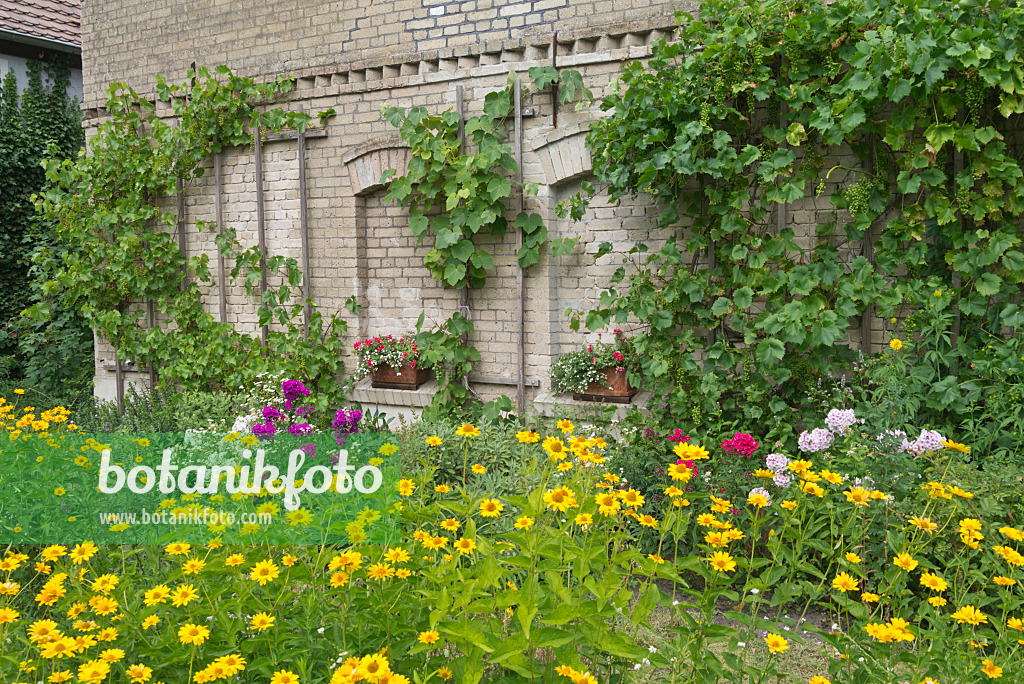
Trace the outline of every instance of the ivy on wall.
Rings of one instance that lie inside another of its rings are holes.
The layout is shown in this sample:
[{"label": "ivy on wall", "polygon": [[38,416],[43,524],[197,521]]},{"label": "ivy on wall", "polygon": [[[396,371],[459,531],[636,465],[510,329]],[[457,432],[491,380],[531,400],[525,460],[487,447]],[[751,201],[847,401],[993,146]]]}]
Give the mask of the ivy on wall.
[{"label": "ivy on wall", "polygon": [[[674,41],[659,40],[649,62],[628,64],[616,92],[601,104],[608,112],[588,136],[597,176],[613,199],[647,193],[662,206],[660,222],[672,235],[654,254],[641,244],[629,255],[639,267],[620,269],[597,309],[577,316],[591,328],[637,321],[645,376],[665,394],[668,414],[698,422],[710,411],[724,412],[746,427],[773,421],[788,422],[811,382],[845,366],[856,353],[844,341],[868,305],[875,305],[881,321],[908,320],[928,361],[917,370],[922,406],[952,412],[979,395],[981,387],[956,374],[990,338],[1024,323],[1020,300],[1024,255],[1021,247],[1024,182],[1018,138],[1024,105],[1024,20],[1015,2],[914,0],[765,1],[707,0],[698,19],[682,14]],[[790,224],[777,221],[781,205],[829,197],[831,220],[816,222],[809,246],[799,242]],[[582,217],[589,196],[584,193],[566,207],[576,219]],[[873,236],[875,260],[850,247]],[[829,159],[851,154],[859,158],[838,168]]]},{"label": "ivy on wall", "polygon": [[38,246],[53,246],[54,240],[47,223],[34,221],[32,197],[46,182],[41,160],[48,154],[58,159],[74,158],[85,142],[77,103],[67,92],[70,82],[70,69],[65,61],[55,59],[48,62],[28,61],[27,82],[21,93],[13,70],[1,75],[0,94],[0,290],[0,356],[9,355],[19,366],[16,372],[25,373],[34,381],[46,380],[52,387],[73,378],[76,370],[91,356],[91,336],[73,311],[59,310],[52,321],[42,325],[33,324],[20,318],[20,313],[31,304],[32,296],[31,254]]},{"label": "ivy on wall", "polygon": [[[258,374],[273,369],[320,385],[325,397],[337,391],[334,376],[341,366],[344,321],[333,316],[326,318],[313,306],[308,338],[303,335],[303,277],[294,258],[260,254],[258,246],[243,248],[231,227],[197,220],[198,229],[214,233],[215,244],[231,268],[227,283],[242,282],[249,296],[259,299],[259,325],[274,324],[264,349],[258,336],[241,333],[232,324],[217,322],[203,306],[200,285],[210,286],[214,282],[209,253],[185,257],[179,250],[174,203],[180,181],[185,186],[204,174],[204,162],[210,155],[232,147],[252,145],[254,130],[304,129],[311,117],[269,106],[276,96],[293,88],[287,77],[261,84],[236,76],[223,65],[212,72],[203,67],[188,73],[189,82],[172,86],[157,76],[157,99],[172,106],[173,120],[155,115],[156,103],[143,98],[124,83],[113,83],[107,92],[106,119],[90,141],[89,153],[72,162],[46,161],[48,188],[36,198],[37,211],[51,223],[66,251],[40,258],[45,267],[44,290],[59,293],[61,305],[80,311],[87,322],[116,347],[122,358],[135,361],[141,368],[153,363],[162,382],[185,388],[237,387]],[[162,324],[151,328],[145,322],[145,302],[153,302]],[[276,284],[259,297],[260,270],[263,266]],[[40,302],[31,313],[40,320],[52,315],[52,309]]]}]

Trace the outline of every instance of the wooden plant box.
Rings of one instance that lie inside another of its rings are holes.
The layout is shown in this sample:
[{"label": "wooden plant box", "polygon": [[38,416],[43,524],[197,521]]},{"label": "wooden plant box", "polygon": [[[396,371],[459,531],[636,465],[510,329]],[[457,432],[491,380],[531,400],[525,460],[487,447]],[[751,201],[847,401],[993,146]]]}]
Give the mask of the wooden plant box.
[{"label": "wooden plant box", "polygon": [[429,379],[429,370],[421,368],[412,368],[407,364],[396,370],[389,366],[380,366],[371,370],[371,387],[376,388],[406,390],[415,390]]},{"label": "wooden plant box", "polygon": [[640,390],[631,386],[628,381],[626,372],[616,372],[615,367],[604,369],[605,382],[591,382],[583,393],[573,393],[573,399],[581,401],[626,404],[630,403],[632,398]]}]

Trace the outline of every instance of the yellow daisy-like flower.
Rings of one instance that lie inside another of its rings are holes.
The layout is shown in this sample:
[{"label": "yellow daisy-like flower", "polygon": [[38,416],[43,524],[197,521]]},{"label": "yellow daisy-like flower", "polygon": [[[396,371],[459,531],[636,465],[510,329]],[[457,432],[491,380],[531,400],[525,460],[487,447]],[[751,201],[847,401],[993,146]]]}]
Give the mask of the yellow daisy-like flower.
[{"label": "yellow daisy-like flower", "polygon": [[837,590],[844,593],[848,591],[853,591],[857,589],[859,585],[859,581],[845,572],[841,572],[832,580],[832,586]]},{"label": "yellow daisy-like flower", "polygon": [[1003,576],[996,576],[992,579],[994,583],[1000,586],[1006,587],[1013,586],[1017,583],[1015,579],[1010,578]]},{"label": "yellow daisy-like flower", "polygon": [[471,471],[475,474],[481,475],[486,473],[487,471],[486,467],[481,464],[475,464],[471,467]]},{"label": "yellow daisy-like flower", "polygon": [[250,628],[255,631],[260,632],[272,627],[275,621],[275,617],[271,616],[264,612],[260,612],[252,616],[250,623]]},{"label": "yellow daisy-like flower", "polygon": [[995,665],[994,662],[989,659],[984,659],[981,671],[988,677],[992,679],[999,678],[1003,675],[1003,669]]},{"label": "yellow daisy-like flower", "polygon": [[434,487],[435,492],[442,494],[446,494],[450,492],[451,488],[445,484],[441,484]]},{"label": "yellow daisy-like flower", "polygon": [[428,446],[433,447],[439,446],[443,444],[442,440],[438,435],[433,435],[426,438],[425,442]]},{"label": "yellow daisy-like flower", "polygon": [[788,641],[780,635],[771,633],[769,633],[764,639],[771,654],[780,653],[788,649]]},{"label": "yellow daisy-like flower", "polygon": [[927,602],[934,607],[941,607],[947,605],[947,601],[945,598],[938,596],[927,598]]},{"label": "yellow daisy-like flower", "polygon": [[783,508],[791,511],[797,507],[797,502],[790,500],[783,500],[783,502],[779,505]]},{"label": "yellow daisy-like flower", "polygon": [[557,422],[556,425],[563,434],[568,434],[572,433],[575,427],[573,423],[567,419],[562,419]]},{"label": "yellow daisy-like flower", "polygon": [[279,568],[270,560],[265,560],[256,563],[251,569],[250,579],[258,582],[260,586],[264,586],[269,582],[275,580],[279,575]]},{"label": "yellow daisy-like flower", "polygon": [[197,574],[205,567],[206,563],[203,559],[188,559],[182,566],[182,571],[184,575]]},{"label": "yellow daisy-like flower", "polygon": [[575,516],[574,523],[581,528],[585,528],[593,524],[593,517],[589,514],[583,513]]},{"label": "yellow daisy-like flower", "polygon": [[561,487],[544,493],[542,498],[545,503],[547,508],[556,510],[560,512],[564,512],[571,508],[577,507],[578,503],[575,497],[575,493],[570,489],[565,487]]},{"label": "yellow daisy-like flower", "polygon": [[618,493],[623,506],[636,509],[643,506],[645,500],[642,494],[631,488]]},{"label": "yellow daisy-like flower", "polygon": [[903,342],[898,338],[894,338],[890,341],[889,346],[895,351],[900,351],[903,347]]},{"label": "yellow daisy-like flower", "polygon": [[186,543],[171,543],[165,548],[165,552],[169,555],[187,555],[191,549],[191,545]]},{"label": "yellow daisy-like flower", "polygon": [[476,548],[476,543],[474,540],[463,537],[453,544],[453,548],[463,555],[471,554]]},{"label": "yellow daisy-like flower", "polygon": [[538,433],[531,431],[518,431],[516,436],[520,444],[532,444],[537,442],[541,439]]},{"label": "yellow daisy-like flower", "polygon": [[707,558],[707,560],[713,569],[723,572],[731,572],[736,570],[736,563],[733,558],[729,553],[721,551],[717,551]]},{"label": "yellow daisy-like flower", "polygon": [[649,554],[647,559],[653,560],[657,565],[663,564],[666,562],[660,555],[656,554]]},{"label": "yellow daisy-like flower", "polygon": [[146,630],[158,624],[160,620],[159,616],[155,615],[149,615],[142,621],[141,625],[144,630]]},{"label": "yellow daisy-like flower", "polygon": [[918,566],[918,562],[911,557],[910,555],[904,552],[893,558],[893,564],[909,572],[914,570]]},{"label": "yellow daisy-like flower", "polygon": [[874,603],[878,602],[881,598],[881,596],[877,594],[869,592],[862,592],[861,596],[861,600],[868,603]]},{"label": "yellow daisy-like flower", "polygon": [[378,453],[384,456],[390,456],[397,452],[400,448],[396,445],[391,443],[385,443],[379,448]]},{"label": "yellow daisy-like flower", "polygon": [[534,524],[534,519],[528,516],[519,516],[514,526],[515,528],[520,530],[525,531],[529,530]]},{"label": "yellow daisy-like flower", "polygon": [[951,440],[943,440],[942,445],[948,450],[956,451],[962,453],[970,453],[971,447],[965,445]]},{"label": "yellow daisy-like flower", "polygon": [[367,568],[367,575],[369,578],[382,581],[393,577],[395,573],[393,566],[385,563],[378,563],[372,565]]},{"label": "yellow daisy-like flower", "polygon": [[989,622],[988,618],[978,609],[972,605],[965,605],[950,615],[961,624],[968,624],[975,626]]},{"label": "yellow daisy-like flower", "polygon": [[769,505],[769,501],[768,497],[760,493],[753,492],[748,495],[747,503],[760,509]]},{"label": "yellow daisy-like flower", "polygon": [[669,465],[667,469],[667,473],[672,480],[678,482],[687,482],[693,477],[693,470],[684,463],[675,463]]},{"label": "yellow daisy-like flower", "polygon": [[857,564],[861,563],[862,559],[858,554],[852,552],[848,552],[844,555],[847,561],[853,564]]},{"label": "yellow daisy-like flower", "polygon": [[152,669],[149,667],[142,664],[135,664],[127,668],[126,673],[132,684],[143,684],[151,679],[152,675]]},{"label": "yellow daisy-like flower", "polygon": [[209,637],[210,631],[207,627],[191,623],[187,623],[178,630],[178,638],[181,644],[198,646],[203,644]]},{"label": "yellow daisy-like flower", "polygon": [[940,592],[948,589],[948,585],[946,581],[935,573],[927,572],[922,574],[919,581],[921,585],[931,590]]},{"label": "yellow daisy-like flower", "polygon": [[479,508],[481,517],[499,517],[504,507],[497,499],[484,499],[480,504]]},{"label": "yellow daisy-like flower", "polygon": [[403,479],[398,482],[397,486],[399,494],[406,497],[411,496],[416,488],[416,483],[408,479]]},{"label": "yellow daisy-like flower", "polygon": [[1015,528],[1004,526],[999,529],[1000,533],[1009,538],[1016,541],[1024,541],[1024,531],[1019,530]]},{"label": "yellow daisy-like flower", "polygon": [[430,645],[437,643],[440,639],[440,636],[438,632],[433,630],[429,630],[420,633],[418,636],[419,643]]},{"label": "yellow daisy-like flower", "polygon": [[274,673],[270,680],[270,684],[300,684],[300,680],[297,675],[289,671],[282,670]]},{"label": "yellow daisy-like flower", "polygon": [[228,556],[225,560],[225,565],[228,567],[234,567],[243,564],[245,561],[243,554],[237,553]]},{"label": "yellow daisy-like flower", "polygon": [[456,430],[456,435],[464,437],[475,437],[480,436],[481,433],[479,429],[470,423],[465,423]]},{"label": "yellow daisy-like flower", "polygon": [[868,506],[870,502],[870,493],[865,489],[861,487],[856,487],[844,492],[844,493],[848,502],[858,506]]},{"label": "yellow daisy-like flower", "polygon": [[673,453],[680,459],[685,460],[700,460],[710,458],[710,454],[703,446],[690,443],[677,443],[673,449]]},{"label": "yellow daisy-like flower", "polygon": [[915,516],[909,520],[911,525],[923,531],[931,533],[938,529],[938,525],[930,520],[929,518],[922,518]]}]

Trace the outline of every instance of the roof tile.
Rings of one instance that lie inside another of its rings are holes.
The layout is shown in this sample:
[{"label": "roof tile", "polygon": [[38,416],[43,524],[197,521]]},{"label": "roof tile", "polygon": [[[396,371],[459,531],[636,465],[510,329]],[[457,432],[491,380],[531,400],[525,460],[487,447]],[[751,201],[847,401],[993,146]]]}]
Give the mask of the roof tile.
[{"label": "roof tile", "polygon": [[29,35],[40,39],[57,41],[81,46],[80,18],[81,12],[81,0],[0,0],[0,29]]}]

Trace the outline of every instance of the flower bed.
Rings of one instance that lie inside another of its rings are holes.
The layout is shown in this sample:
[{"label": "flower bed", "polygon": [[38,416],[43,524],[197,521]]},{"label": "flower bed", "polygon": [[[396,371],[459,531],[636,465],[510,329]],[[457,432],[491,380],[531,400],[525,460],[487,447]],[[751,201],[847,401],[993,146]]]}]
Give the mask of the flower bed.
[{"label": "flower bed", "polygon": [[[1023,641],[1020,588],[1024,531],[997,518],[986,502],[941,475],[966,447],[944,439],[937,449],[930,434],[915,442],[935,464],[934,476],[894,494],[877,481],[855,481],[826,467],[817,454],[769,454],[764,483],[786,474],[792,484],[780,491],[767,484],[731,500],[695,486],[693,462],[702,473],[719,458],[747,458],[756,440],[734,436],[720,455],[680,436],[664,448],[663,496],[656,505],[608,471],[606,440],[563,419],[554,431],[520,430],[512,440],[524,481],[539,484],[498,496],[488,486],[489,468],[477,462],[477,443],[490,429],[466,424],[444,438],[429,434],[422,448],[464,464],[458,480],[437,478],[428,458],[408,468],[396,487],[402,506],[361,512],[343,546],[226,546],[215,536],[204,544],[169,543],[156,547],[61,545],[10,548],[0,563],[0,667],[4,681],[156,682],[229,681],[301,684],[430,681],[650,681],[775,681],[795,645],[800,644],[800,619],[812,606],[832,612],[836,627],[816,631],[833,656],[811,682],[965,682],[1019,676],[1014,654]],[[656,647],[639,636],[657,610],[669,617]],[[655,535],[657,546],[645,554],[635,547],[640,530]],[[398,524],[379,542],[366,541],[392,518]],[[856,432],[828,424],[834,439],[855,439]],[[196,505],[217,505],[200,495]],[[386,442],[382,455],[399,450]]]}]

